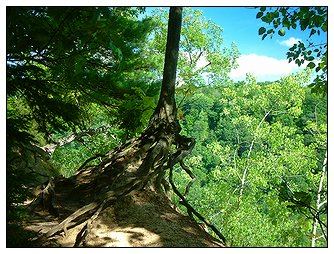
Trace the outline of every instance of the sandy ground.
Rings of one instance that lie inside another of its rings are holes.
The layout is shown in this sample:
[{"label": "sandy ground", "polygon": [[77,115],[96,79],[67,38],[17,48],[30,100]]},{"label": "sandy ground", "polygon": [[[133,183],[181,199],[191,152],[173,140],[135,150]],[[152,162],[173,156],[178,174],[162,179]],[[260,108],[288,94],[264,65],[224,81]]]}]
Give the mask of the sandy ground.
[{"label": "sandy ground", "polygon": [[[121,198],[116,201],[104,209],[92,224],[92,228],[86,239],[84,246],[91,247],[224,247],[219,241],[211,236],[194,221],[189,217],[183,215],[176,211],[168,198],[149,190],[143,190]],[[78,203],[66,203],[67,209],[56,218],[43,211],[37,209],[29,220],[25,221],[24,226],[26,230],[42,233],[47,232],[51,227],[60,223],[69,214],[82,206],[79,201]],[[48,239],[48,241],[40,242],[40,246],[49,247],[72,247],[75,242],[76,236],[83,226],[82,224],[67,230],[66,234],[63,232]]]}]

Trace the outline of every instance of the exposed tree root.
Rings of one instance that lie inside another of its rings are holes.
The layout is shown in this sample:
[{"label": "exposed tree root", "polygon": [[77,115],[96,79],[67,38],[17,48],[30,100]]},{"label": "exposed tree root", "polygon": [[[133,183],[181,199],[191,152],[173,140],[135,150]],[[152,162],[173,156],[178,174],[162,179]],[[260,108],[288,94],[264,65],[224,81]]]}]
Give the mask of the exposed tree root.
[{"label": "exposed tree root", "polygon": [[[177,140],[179,141],[179,145],[178,150],[175,154],[171,156],[168,164],[166,168],[169,168],[169,182],[171,185],[174,192],[181,200],[180,204],[184,205],[187,209],[189,215],[191,218],[193,214],[199,219],[208,227],[212,229],[223,242],[226,246],[226,238],[222,234],[215,226],[211,224],[200,214],[187,202],[186,197],[188,196],[190,188],[196,179],[195,175],[192,172],[184,163],[183,159],[190,154],[195,144],[195,139],[179,135]],[[173,168],[178,162],[182,169],[186,171],[186,173],[192,178],[189,182],[186,187],[185,194],[183,195],[179,192],[175,185],[173,181]]]},{"label": "exposed tree root", "polygon": [[[52,228],[46,233],[41,237],[46,238],[53,236],[53,235],[62,231],[66,232],[68,224],[78,218],[78,217],[83,215],[87,213],[90,213],[99,206],[99,204],[95,202],[86,205],[79,209],[69,216],[58,225]],[[83,222],[79,221],[75,224],[79,224]]]},{"label": "exposed tree root", "polygon": [[[216,233],[225,245],[226,241],[224,236],[189,204],[186,199],[190,189],[196,178],[189,168],[183,163],[183,159],[190,154],[195,144],[195,140],[175,133],[175,129],[171,128],[166,123],[154,128],[149,128],[139,137],[128,142],[112,152],[96,167],[87,169],[82,166],[71,182],[76,182],[76,190],[96,193],[90,202],[74,212],[57,225],[41,236],[40,239],[45,240],[57,234],[64,232],[67,236],[67,229],[84,223],[83,227],[77,235],[74,246],[85,246],[86,237],[91,230],[92,224],[106,206],[119,198],[127,195],[135,190],[138,191],[142,190],[147,184],[156,191],[161,191],[163,186],[167,193],[170,189],[164,177],[167,170],[170,170],[169,182],[174,192],[178,195],[181,200],[181,204],[187,208],[190,216],[193,214]],[[178,163],[181,167],[191,178],[183,195],[177,190],[173,182],[172,176],[173,166]],[[171,153],[171,145],[175,145],[176,151]],[[90,157],[86,162],[92,160]]]},{"label": "exposed tree root", "polygon": [[[107,125],[96,128],[92,128],[82,131],[78,133],[74,133],[66,137],[64,137],[53,143],[45,145],[46,146],[41,147],[35,146],[40,149],[41,149],[51,156],[56,149],[56,148],[61,147],[74,141],[77,141],[84,142],[82,138],[86,136],[93,136],[104,132],[110,128],[112,126],[108,125]],[[112,135],[111,135],[114,140],[118,139]]]},{"label": "exposed tree root", "polygon": [[[100,194],[93,201],[85,205],[70,215],[59,224],[55,226],[40,237],[46,239],[61,232],[67,232],[68,226],[73,227],[83,223],[85,224],[77,236],[74,246],[85,246],[85,240],[91,229],[92,222],[96,219],[107,204],[119,198],[128,194],[134,190],[142,190],[148,183],[157,191],[159,191],[158,186],[164,185],[165,191],[169,190],[168,184],[163,177],[168,169],[170,170],[169,181],[174,192],[179,196],[182,201],[181,203],[188,209],[190,215],[194,214],[217,234],[222,241],[226,243],[224,236],[202,216],[186,201],[186,197],[189,193],[190,188],[196,178],[189,168],[183,163],[183,159],[190,154],[195,144],[195,140],[178,134],[169,134],[172,132],[166,126],[156,129],[147,129],[142,136],[127,143],[109,154],[109,158],[102,161],[100,165],[95,168],[91,181],[97,181],[93,191]],[[173,182],[172,175],[173,166],[178,163],[183,168],[192,179],[188,184],[184,196],[177,190]],[[87,173],[83,167],[74,177],[78,179]],[[176,146],[176,151],[170,154],[172,144]],[[86,182],[81,189],[88,185]]]},{"label": "exposed tree root", "polygon": [[212,229],[223,242],[224,245],[226,245],[226,239],[222,234],[215,226],[211,224],[200,214],[188,203],[186,199],[178,190],[175,185],[173,181],[173,168],[170,168],[169,181],[171,185],[173,190],[177,196],[181,199],[180,204],[184,205],[187,209],[189,215],[191,218],[193,213],[198,219],[199,219],[208,227]]},{"label": "exposed tree root", "polygon": [[76,241],[73,247],[79,247],[81,243],[82,244],[84,245],[85,243],[85,239],[86,237],[89,233],[91,229],[92,222],[96,219],[102,210],[107,201],[108,200],[104,200],[99,206],[99,207],[92,217],[89,219],[88,219],[83,228],[79,233],[76,238]]},{"label": "exposed tree root", "polygon": [[186,188],[185,192],[183,196],[184,196],[186,199],[189,194],[190,189],[193,184],[196,181],[196,177],[188,167],[184,164],[183,160],[182,159],[179,163],[182,169],[186,171],[186,172],[191,178],[191,179],[187,185]]},{"label": "exposed tree root", "polygon": [[91,161],[98,158],[102,158],[106,156],[105,154],[97,154],[89,158],[79,167],[78,172],[79,172],[83,169],[84,169],[87,164]]}]

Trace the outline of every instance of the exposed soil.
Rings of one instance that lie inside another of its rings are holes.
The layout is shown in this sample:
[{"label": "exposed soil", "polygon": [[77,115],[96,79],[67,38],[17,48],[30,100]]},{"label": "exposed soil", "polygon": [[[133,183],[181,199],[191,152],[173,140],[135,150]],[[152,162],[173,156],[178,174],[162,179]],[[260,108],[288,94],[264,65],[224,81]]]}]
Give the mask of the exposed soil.
[{"label": "exposed soil", "polygon": [[[118,199],[106,207],[92,223],[92,227],[83,245],[89,247],[225,247],[222,243],[210,235],[189,216],[184,216],[174,209],[172,204],[167,197],[146,189],[147,190],[137,191]],[[24,222],[24,226],[25,230],[36,232],[40,234],[45,233],[53,226],[57,225],[70,214],[82,206],[84,201],[76,198],[68,201],[64,200],[64,196],[58,195],[59,217],[55,217],[44,211],[40,207],[35,209],[29,219]],[[37,244],[44,247],[70,247],[74,246],[77,235],[85,224],[83,223],[72,228],[68,227],[65,231],[46,240],[40,240]],[[64,186],[63,193],[68,191]]]}]

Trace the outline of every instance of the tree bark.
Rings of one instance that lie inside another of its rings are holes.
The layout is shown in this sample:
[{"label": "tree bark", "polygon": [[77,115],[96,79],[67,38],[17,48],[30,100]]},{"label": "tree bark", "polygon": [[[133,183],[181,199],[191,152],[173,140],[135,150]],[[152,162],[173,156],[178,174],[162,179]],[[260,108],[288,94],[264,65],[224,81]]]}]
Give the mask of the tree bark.
[{"label": "tree bark", "polygon": [[181,32],[182,18],[182,7],[171,7],[169,12],[168,31],[166,48],[165,57],[163,77],[161,90],[159,99],[158,104],[154,113],[151,120],[151,124],[158,119],[162,119],[167,120],[170,124],[176,120],[176,113],[175,90],[176,74],[178,58],[180,36]]},{"label": "tree bark", "polygon": [[[321,174],[321,177],[318,188],[316,206],[316,211],[318,214],[320,210],[323,205],[327,204],[327,200],[326,200],[322,202],[321,199],[321,193],[323,189],[324,182],[327,166],[327,151],[326,151]],[[317,231],[319,222],[318,223],[318,218],[314,217],[316,218],[313,219],[312,230],[311,247],[316,247],[316,240],[320,238],[321,237],[323,237],[327,240],[325,236],[325,232],[322,232],[322,234],[320,237],[317,235]]]}]

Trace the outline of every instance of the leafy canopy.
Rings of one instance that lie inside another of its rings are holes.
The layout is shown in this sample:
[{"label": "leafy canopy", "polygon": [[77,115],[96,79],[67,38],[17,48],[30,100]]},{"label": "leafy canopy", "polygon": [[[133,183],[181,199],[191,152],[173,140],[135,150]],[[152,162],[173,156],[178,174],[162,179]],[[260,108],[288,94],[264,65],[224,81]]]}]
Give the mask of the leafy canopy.
[{"label": "leafy canopy", "polygon": [[[231,81],[228,75],[232,69],[237,67],[237,59],[240,54],[235,44],[232,44],[231,47],[225,47],[223,37],[223,29],[212,21],[205,18],[202,11],[191,8],[184,8],[182,26],[180,45],[180,50],[178,64],[177,87],[184,84],[197,86],[226,83],[230,85]],[[167,29],[168,14],[166,10],[160,8],[153,10],[153,19],[157,25],[152,34],[152,38],[148,52],[152,58],[156,59],[158,65],[162,65],[163,61]]]},{"label": "leafy canopy", "polygon": [[[96,7],[7,7],[7,96],[12,99],[7,107],[14,113],[9,115],[9,125],[16,129],[15,122],[20,122],[22,128],[26,129],[23,123],[28,125],[35,121],[38,131],[48,134],[56,130],[64,129],[77,126],[84,128],[86,106],[92,103],[97,103],[103,106],[116,115],[118,108],[128,108],[132,105],[125,105],[131,96],[147,92],[150,88],[149,81],[143,73],[149,72],[151,67],[147,59],[142,58],[142,46],[145,42],[146,35],[154,28],[151,21],[146,19],[139,22],[137,16],[143,9]],[[15,104],[18,100],[23,103],[26,109],[23,114],[15,109]],[[143,110],[135,116],[132,127],[136,129]],[[128,119],[125,109],[118,117],[123,117],[124,122]],[[149,93],[151,97],[156,94],[156,90]]]},{"label": "leafy canopy", "polygon": [[327,92],[327,41],[319,43],[312,41],[315,37],[327,32],[328,24],[328,12],[327,7],[319,7],[297,7],[293,8],[289,7],[279,7],[271,8],[261,7],[256,17],[271,26],[268,27],[260,27],[258,33],[264,40],[268,35],[272,38],[275,33],[277,32],[279,36],[285,36],[285,29],[295,29],[298,27],[303,31],[309,33],[307,42],[306,44],[300,41],[292,46],[287,53],[287,57],[289,62],[293,61],[300,66],[306,62],[308,67],[315,70],[317,74],[316,77],[311,84],[313,91],[323,94]]},{"label": "leafy canopy", "polygon": [[[315,215],[317,204],[317,195],[325,153],[327,132],[326,123],[326,101],[317,94],[310,92],[310,88],[304,85],[309,82],[311,71],[307,69],[303,72],[285,77],[278,82],[258,83],[252,76],[234,86],[221,86],[197,87],[194,96],[186,98],[182,108],[183,114],[182,127],[184,134],[196,138],[196,145],[186,164],[197,177],[188,197],[189,202],[214,224],[226,235],[232,246],[309,246],[312,235],[312,224],[315,216],[319,216],[323,224],[327,224],[327,212],[325,204]],[[175,171],[175,181],[182,191],[190,180],[189,176],[181,170]],[[316,234],[318,246],[326,246],[326,239],[319,237],[323,234],[319,226]],[[326,200],[327,180],[324,180],[320,200]],[[247,168],[243,194],[239,203],[244,169]],[[173,201],[178,204],[178,198]]]}]

